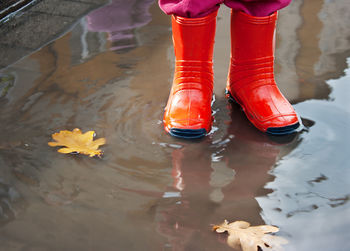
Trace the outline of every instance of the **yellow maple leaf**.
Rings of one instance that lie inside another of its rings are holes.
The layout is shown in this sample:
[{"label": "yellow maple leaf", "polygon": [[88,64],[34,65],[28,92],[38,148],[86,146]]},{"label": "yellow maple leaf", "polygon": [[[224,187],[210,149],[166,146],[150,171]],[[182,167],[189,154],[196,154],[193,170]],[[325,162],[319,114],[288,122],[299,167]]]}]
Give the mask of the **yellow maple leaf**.
[{"label": "yellow maple leaf", "polygon": [[238,249],[240,248],[244,251],[272,250],[282,250],[281,245],[288,243],[284,238],[272,235],[268,235],[268,233],[274,233],[279,231],[279,228],[274,226],[266,225],[255,226],[251,227],[249,222],[241,221],[237,221],[230,223],[226,220],[220,225],[214,225],[212,230],[218,233],[223,233],[227,231],[229,235],[227,241],[228,245],[234,249]]},{"label": "yellow maple leaf", "polygon": [[105,144],[106,142],[105,138],[100,138],[96,140],[93,140],[95,133],[94,131],[89,131],[83,134],[80,129],[76,128],[72,131],[64,130],[57,133],[52,134],[52,138],[57,142],[48,142],[48,145],[53,147],[58,146],[64,146],[64,148],[58,149],[58,152],[66,154],[75,152],[87,155],[90,157],[97,156],[102,156],[102,151],[98,149],[100,146]]}]

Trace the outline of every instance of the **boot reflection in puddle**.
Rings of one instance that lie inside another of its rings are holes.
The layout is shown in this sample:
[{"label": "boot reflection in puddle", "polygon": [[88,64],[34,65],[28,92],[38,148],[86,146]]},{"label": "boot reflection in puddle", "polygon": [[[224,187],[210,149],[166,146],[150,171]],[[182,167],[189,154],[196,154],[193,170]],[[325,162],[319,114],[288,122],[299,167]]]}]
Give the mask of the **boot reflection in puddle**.
[{"label": "boot reflection in puddle", "polygon": [[169,250],[183,250],[191,248],[198,250],[204,246],[211,250],[218,248],[216,239],[211,237],[210,226],[211,220],[219,204],[209,199],[209,195],[212,189],[209,183],[213,169],[211,167],[211,149],[201,144],[190,144],[180,149],[175,149],[172,153],[172,161],[173,167],[172,172],[173,182],[173,186],[169,191],[164,193],[163,198],[159,201],[156,214],[158,223],[158,232],[167,238]]},{"label": "boot reflection in puddle", "polygon": [[[189,144],[180,149],[176,149],[172,152],[173,164],[172,174],[174,183],[170,192],[164,193],[163,198],[158,205],[157,212],[159,233],[168,239],[168,244],[172,250],[199,249],[205,247],[211,250],[222,250],[226,248],[226,243],[218,241],[212,234],[209,226],[214,223],[219,223],[226,219],[231,221],[244,220],[254,225],[265,223],[261,217],[261,209],[255,198],[267,195],[270,191],[264,188],[265,184],[274,178],[269,173],[277,159],[297,146],[298,142],[295,137],[290,143],[280,144],[270,140],[268,136],[256,130],[249,122],[238,108],[232,107],[232,120],[234,121],[228,129],[226,138],[231,139],[208,144]],[[218,161],[213,160],[212,156],[219,152],[221,156]]]},{"label": "boot reflection in puddle", "polygon": [[236,106],[230,107],[232,121],[227,131],[228,135],[231,135],[232,139],[227,145],[223,154],[223,158],[228,168],[235,170],[236,175],[234,181],[222,188],[222,193],[225,195],[226,205],[229,209],[225,217],[231,217],[230,220],[245,220],[253,224],[262,224],[264,223],[260,216],[260,208],[255,198],[261,196],[266,196],[270,191],[264,188],[265,184],[272,180],[274,176],[270,175],[270,171],[276,164],[278,160],[296,147],[299,143],[298,134],[282,136],[278,137],[279,142],[272,140],[270,136],[257,131],[246,118],[241,110]]}]

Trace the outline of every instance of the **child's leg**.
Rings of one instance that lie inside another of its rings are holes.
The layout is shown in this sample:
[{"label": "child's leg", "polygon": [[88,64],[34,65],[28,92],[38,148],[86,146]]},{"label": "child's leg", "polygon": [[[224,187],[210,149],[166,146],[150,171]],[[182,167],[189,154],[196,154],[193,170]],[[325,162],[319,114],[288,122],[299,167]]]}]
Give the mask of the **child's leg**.
[{"label": "child's leg", "polygon": [[245,13],[253,16],[260,17],[268,16],[277,11],[289,5],[292,0],[225,0],[224,3],[227,6],[236,11],[241,11],[245,12]]},{"label": "child's leg", "polygon": [[267,16],[289,5],[292,0],[159,0],[159,5],[163,12],[169,15],[173,14],[179,16],[189,18],[193,18],[202,17],[207,15],[217,10],[222,2],[229,7],[233,9],[238,11],[242,11],[250,15],[260,17]]},{"label": "child's leg", "polygon": [[169,15],[174,15],[187,18],[194,18],[203,17],[217,10],[218,10],[220,4],[224,2],[224,0],[159,0],[159,5],[163,12]]}]

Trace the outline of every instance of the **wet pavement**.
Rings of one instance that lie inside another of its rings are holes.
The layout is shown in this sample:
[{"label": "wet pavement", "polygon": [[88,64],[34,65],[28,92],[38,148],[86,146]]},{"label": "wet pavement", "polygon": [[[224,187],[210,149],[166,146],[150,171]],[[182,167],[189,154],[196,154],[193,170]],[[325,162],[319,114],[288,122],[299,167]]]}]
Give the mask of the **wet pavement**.
[{"label": "wet pavement", "polygon": [[[253,224],[271,224],[280,227],[279,235],[289,240],[284,249],[301,251],[318,250],[350,251],[348,227],[350,223],[350,166],[349,161],[350,95],[350,7],[346,0],[332,1],[308,1],[296,0],[287,8],[280,12],[276,48],[276,77],[279,86],[303,119],[304,129],[293,137],[270,138],[251,126],[240,109],[225,100],[224,93],[229,56],[229,9],[223,6],[219,13],[215,50],[215,101],[213,107],[215,119],[213,130],[206,138],[198,141],[185,141],[172,138],[164,132],[161,120],[171,85],[174,59],[169,18],[161,12],[153,0],[113,1],[81,18],[70,17],[72,24],[53,34],[54,40],[35,48],[25,47],[28,55],[13,63],[9,63],[0,70],[0,198],[0,250],[230,250],[223,237],[211,232],[210,225],[227,220],[246,220]],[[61,155],[47,145],[53,132],[78,127],[84,131],[95,130],[98,137],[105,137],[104,155],[102,159],[73,155]]]},{"label": "wet pavement", "polygon": [[[0,12],[0,32],[1,36],[0,43],[0,69],[5,67],[17,61],[23,57],[37,50],[66,33],[69,30],[75,25],[77,21],[91,11],[106,4],[108,0],[79,0],[75,1],[55,0],[21,0],[18,2],[30,2],[19,9],[10,10],[2,9]],[[3,17],[6,13],[7,15]]]}]

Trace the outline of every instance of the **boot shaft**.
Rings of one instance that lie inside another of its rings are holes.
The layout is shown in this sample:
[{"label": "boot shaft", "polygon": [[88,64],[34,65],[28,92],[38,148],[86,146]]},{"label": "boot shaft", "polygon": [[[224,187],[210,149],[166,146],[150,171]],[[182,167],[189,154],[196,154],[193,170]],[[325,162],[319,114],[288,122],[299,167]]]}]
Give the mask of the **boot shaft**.
[{"label": "boot shaft", "polygon": [[217,10],[207,16],[199,18],[185,18],[173,15],[172,18],[172,24],[173,40],[176,60],[183,60],[206,61],[212,61],[213,53],[213,49],[216,26],[216,22]]},{"label": "boot shaft", "polygon": [[277,16],[277,12],[267,17],[254,17],[242,12],[232,11],[231,14],[231,61],[228,79],[231,86],[235,85],[239,85],[240,80],[244,79],[253,81],[260,78],[264,80],[265,83],[269,82],[274,83],[274,55],[275,31]]},{"label": "boot shaft", "polygon": [[231,57],[234,59],[238,59],[242,62],[247,61],[251,61],[268,58],[273,60],[275,41],[275,31],[277,16],[277,12],[276,12],[269,16],[265,17],[254,17],[247,14],[243,12],[235,11],[231,11]]}]

